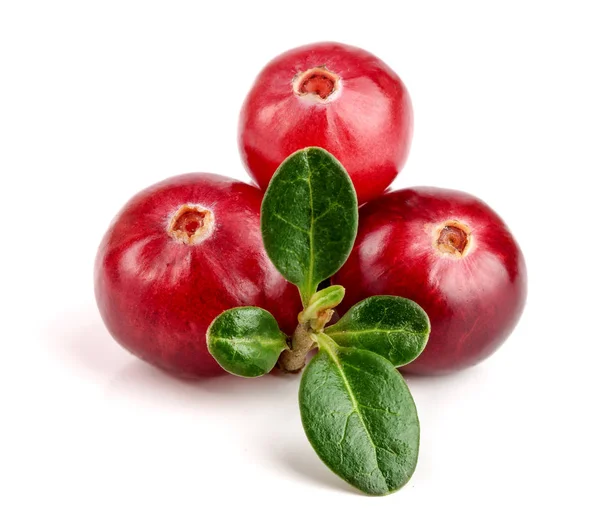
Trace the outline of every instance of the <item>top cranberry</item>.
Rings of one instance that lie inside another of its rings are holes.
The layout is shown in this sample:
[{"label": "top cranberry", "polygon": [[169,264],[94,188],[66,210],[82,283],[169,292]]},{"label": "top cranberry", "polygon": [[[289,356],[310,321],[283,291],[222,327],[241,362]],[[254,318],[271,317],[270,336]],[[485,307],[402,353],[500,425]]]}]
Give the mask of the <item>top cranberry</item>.
[{"label": "top cranberry", "polygon": [[311,146],[319,146],[332,153],[346,168],[356,188],[359,204],[375,199],[390,185],[406,161],[412,135],[413,114],[409,95],[400,78],[382,61],[367,51],[338,43],[318,43],[294,49],[275,58],[260,73],[245,101],[241,111],[239,130],[239,142],[243,160],[252,177],[262,188],[266,188],[274,172],[284,159],[297,150]]}]

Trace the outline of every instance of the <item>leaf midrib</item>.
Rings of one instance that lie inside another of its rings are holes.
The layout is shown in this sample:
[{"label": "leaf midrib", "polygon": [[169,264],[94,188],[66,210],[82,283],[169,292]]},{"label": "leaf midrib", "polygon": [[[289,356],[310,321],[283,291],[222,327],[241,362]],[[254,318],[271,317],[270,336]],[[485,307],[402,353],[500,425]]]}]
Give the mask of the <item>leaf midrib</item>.
[{"label": "leaf midrib", "polygon": [[388,335],[399,333],[411,335],[424,336],[428,334],[427,332],[420,332],[412,331],[404,329],[393,329],[387,330],[374,328],[376,329],[347,330],[328,330],[327,333],[329,336],[342,335],[359,335],[375,333],[382,333]]},{"label": "leaf midrib", "polygon": [[309,193],[311,220],[310,228],[308,232],[309,238],[309,256],[310,258],[308,276],[308,291],[305,295],[307,303],[312,294],[313,288],[314,266],[315,259],[314,258],[314,226],[315,222],[312,184],[311,180],[312,176],[308,155],[308,151],[304,151],[304,156],[308,175],[307,176],[307,181]]},{"label": "leaf midrib", "polygon": [[285,349],[285,342],[282,340],[272,340],[274,339],[263,340],[259,338],[232,339],[221,337],[213,337],[213,341],[230,343],[235,344],[246,344],[257,343],[271,345],[284,345]]}]

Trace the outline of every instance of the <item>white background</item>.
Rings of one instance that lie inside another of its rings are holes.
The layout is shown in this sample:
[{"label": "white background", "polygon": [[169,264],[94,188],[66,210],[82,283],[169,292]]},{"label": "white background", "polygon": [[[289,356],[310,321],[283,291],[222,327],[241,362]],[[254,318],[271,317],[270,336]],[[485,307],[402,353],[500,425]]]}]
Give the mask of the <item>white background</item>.
[{"label": "white background", "polygon": [[[600,124],[600,42],[595,2],[397,2],[214,2],[4,1],[0,8],[0,356],[0,526],[3,530],[262,529],[549,529],[598,530],[598,406],[599,330],[598,203]],[[296,399],[298,379],[269,377],[254,381],[226,377],[207,382],[185,383],[165,375],[124,352],[107,334],[95,307],[91,272],[97,245],[111,218],[132,194],[162,178],[189,171],[210,171],[246,179],[236,146],[237,115],[244,96],[262,65],[285,49],[320,40],[337,40],[369,49],[391,65],[407,83],[415,108],[415,135],[409,162],[394,186],[425,184],[462,189],[483,198],[504,217],[524,248],[531,286],[526,311],[516,331],[496,355],[473,369],[443,379],[409,379],[421,416],[422,444],[418,470],[404,490],[384,498],[368,498],[346,486],[319,461],[302,433]]]}]

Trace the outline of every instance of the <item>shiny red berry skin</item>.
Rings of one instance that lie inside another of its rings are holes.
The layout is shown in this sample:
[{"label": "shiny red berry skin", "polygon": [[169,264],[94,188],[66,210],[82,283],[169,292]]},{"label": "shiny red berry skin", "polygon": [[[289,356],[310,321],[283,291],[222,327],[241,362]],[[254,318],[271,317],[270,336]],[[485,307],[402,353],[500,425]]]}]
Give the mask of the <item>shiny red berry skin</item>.
[{"label": "shiny red berry skin", "polygon": [[264,190],[276,169],[285,158],[297,150],[311,146],[321,147],[332,153],[346,168],[354,184],[360,204],[378,197],[392,182],[406,161],[412,136],[413,114],[409,95],[401,79],[382,61],[367,51],[342,44],[326,42],[293,49],[273,59],[259,74],[242,107],[239,125],[239,145],[243,160],[250,174]]},{"label": "shiny red berry skin", "polygon": [[466,193],[446,189],[419,187],[390,192],[360,209],[358,238],[348,261],[335,276],[334,283],[344,285],[347,292],[340,311],[369,296],[386,294],[402,296],[416,301],[428,313],[431,323],[431,335],[424,352],[401,371],[430,375],[447,373],[473,365],[492,354],[512,332],[523,310],[526,298],[526,267],[520,248],[502,219],[482,201]]},{"label": "shiny red berry skin", "polygon": [[183,377],[194,377],[218,375],[224,372],[208,352],[205,334],[213,319],[223,311],[232,307],[248,305],[259,306],[273,313],[284,331],[291,333],[297,323],[297,315],[301,308],[297,289],[286,281],[274,268],[264,250],[260,228],[260,211],[262,192],[256,187],[219,175],[197,173],[173,177],[148,188],[132,198],[114,219],[99,248],[95,268],[95,289],[98,306],[105,323],[113,337],[130,352],[150,363]]}]

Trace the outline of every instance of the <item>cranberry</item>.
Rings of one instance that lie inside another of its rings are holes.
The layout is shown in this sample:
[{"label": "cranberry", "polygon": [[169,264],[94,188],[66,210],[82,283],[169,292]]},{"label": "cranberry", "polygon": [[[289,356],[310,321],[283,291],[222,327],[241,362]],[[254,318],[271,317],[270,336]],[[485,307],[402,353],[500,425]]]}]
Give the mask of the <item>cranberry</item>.
[{"label": "cranberry", "polygon": [[468,194],[450,190],[422,187],[391,192],[361,208],[358,236],[355,247],[347,263],[335,277],[335,282],[346,287],[346,295],[341,307],[342,311],[368,296],[386,294],[402,296],[414,300],[428,313],[431,323],[431,334],[424,352],[414,361],[401,370],[409,372],[427,374],[441,374],[472,365],[493,353],[513,330],[522,312],[526,297],[526,268],[519,246],[500,217],[483,202]]},{"label": "cranberry", "polygon": [[109,331],[120,344],[137,356],[166,370],[188,377],[215,375],[224,372],[208,352],[205,334],[212,320],[224,310],[243,305],[259,306],[271,312],[285,331],[291,333],[296,325],[300,304],[297,289],[285,281],[266,256],[262,241],[259,217],[262,195],[259,188],[218,175],[198,173],[173,177],[144,190],[131,199],[113,221],[99,248],[95,270],[95,284],[98,306]]},{"label": "cranberry", "polygon": [[412,135],[413,114],[410,98],[402,81],[388,66],[375,56],[361,49],[337,43],[320,43],[293,49],[272,60],[260,73],[242,107],[239,130],[239,143],[244,162],[251,175],[263,189],[267,186],[275,170],[286,157],[297,150],[311,146],[321,147],[332,153],[346,168],[355,186],[360,204],[380,196],[402,168],[407,157]]}]

